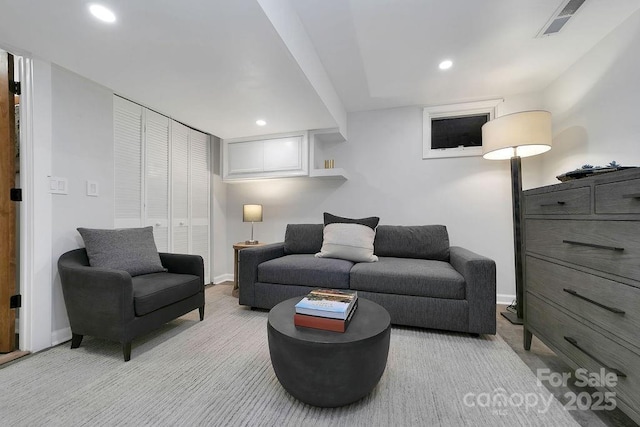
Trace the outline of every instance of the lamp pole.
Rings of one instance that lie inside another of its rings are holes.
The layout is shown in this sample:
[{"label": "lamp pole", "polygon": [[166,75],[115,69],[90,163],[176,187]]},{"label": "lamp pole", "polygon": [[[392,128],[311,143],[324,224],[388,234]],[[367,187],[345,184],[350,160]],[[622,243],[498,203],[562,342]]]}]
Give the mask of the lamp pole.
[{"label": "lamp pole", "polygon": [[514,240],[515,275],[516,295],[516,313],[505,311],[500,313],[513,324],[523,324],[523,287],[524,279],[522,237],[522,230],[521,226],[522,222],[521,203],[522,186],[521,165],[521,157],[516,154],[514,148],[514,156],[510,158],[511,172],[512,196],[513,228]]}]

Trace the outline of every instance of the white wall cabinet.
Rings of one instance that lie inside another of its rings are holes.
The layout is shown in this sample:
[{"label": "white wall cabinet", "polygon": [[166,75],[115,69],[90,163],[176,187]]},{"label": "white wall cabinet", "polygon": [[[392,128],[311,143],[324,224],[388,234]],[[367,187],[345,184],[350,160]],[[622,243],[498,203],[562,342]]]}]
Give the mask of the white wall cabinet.
[{"label": "white wall cabinet", "polygon": [[271,135],[259,138],[247,138],[227,140],[222,140],[222,168],[224,181],[235,181],[252,179],[303,176],[307,176],[309,171],[308,152],[308,143],[307,132],[299,132],[291,134]]},{"label": "white wall cabinet", "polygon": [[210,212],[211,154],[209,136],[115,95],[114,103],[115,228],[153,226],[155,243],[159,251],[166,252],[197,254],[203,256],[205,268],[205,283],[210,282],[209,274],[211,270],[210,229],[211,216]]}]

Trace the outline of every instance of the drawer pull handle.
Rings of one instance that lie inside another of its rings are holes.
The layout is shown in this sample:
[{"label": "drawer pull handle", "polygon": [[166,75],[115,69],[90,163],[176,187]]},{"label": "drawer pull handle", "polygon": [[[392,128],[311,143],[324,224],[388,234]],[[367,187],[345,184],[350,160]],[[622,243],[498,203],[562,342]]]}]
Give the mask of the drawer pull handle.
[{"label": "drawer pull handle", "polygon": [[582,242],[568,240],[564,240],[561,242],[568,244],[590,247],[594,248],[610,250],[617,251],[624,251],[624,248],[618,247],[609,246]]},{"label": "drawer pull handle", "polygon": [[544,207],[561,206],[566,204],[566,203],[562,201],[558,201],[554,203],[540,204],[540,207]]},{"label": "drawer pull handle", "polygon": [[564,339],[593,360],[604,367],[605,369],[614,373],[619,377],[625,377],[626,379],[626,374],[614,368],[609,367],[584,349],[578,345],[577,340],[573,338],[568,336],[564,336]]},{"label": "drawer pull handle", "polygon": [[568,288],[565,288],[562,290],[574,296],[582,299],[588,302],[598,306],[602,308],[617,314],[621,314],[624,315],[625,313],[624,311],[617,308],[608,306],[598,302],[579,294],[578,292],[572,289]]},{"label": "drawer pull handle", "polygon": [[633,193],[629,194],[625,194],[621,197],[624,198],[632,198],[636,199],[640,198],[640,193]]}]

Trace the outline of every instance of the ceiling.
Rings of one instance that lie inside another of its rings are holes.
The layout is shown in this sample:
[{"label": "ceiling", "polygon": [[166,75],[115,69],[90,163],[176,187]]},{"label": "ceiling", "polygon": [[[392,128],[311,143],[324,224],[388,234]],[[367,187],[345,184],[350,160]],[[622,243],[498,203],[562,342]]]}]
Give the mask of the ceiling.
[{"label": "ceiling", "polygon": [[[117,14],[116,24],[99,23],[88,12],[88,0],[0,0],[0,46],[13,52],[49,61],[90,79],[126,97],[214,135],[227,138],[310,129],[337,127],[347,112],[413,105],[430,106],[500,97],[542,90],[592,47],[639,8],[639,0],[587,0],[559,34],[543,38],[534,37],[565,0],[182,0],[98,0]],[[437,68],[439,61],[450,58],[455,65],[445,72]],[[255,125],[257,118],[268,121],[265,127]],[[330,102],[332,92],[340,106]]]}]

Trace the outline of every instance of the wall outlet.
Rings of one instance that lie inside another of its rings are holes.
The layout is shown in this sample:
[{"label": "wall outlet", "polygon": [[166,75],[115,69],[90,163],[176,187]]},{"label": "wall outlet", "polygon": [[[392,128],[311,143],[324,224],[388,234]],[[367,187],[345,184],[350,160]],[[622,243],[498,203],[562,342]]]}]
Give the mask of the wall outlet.
[{"label": "wall outlet", "polygon": [[98,182],[96,181],[92,181],[88,180],[86,183],[87,187],[87,196],[97,197],[99,194]]},{"label": "wall outlet", "polygon": [[59,177],[49,177],[49,192],[52,194],[59,194],[68,195],[68,179]]}]

